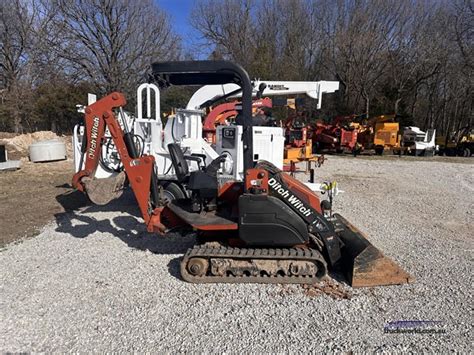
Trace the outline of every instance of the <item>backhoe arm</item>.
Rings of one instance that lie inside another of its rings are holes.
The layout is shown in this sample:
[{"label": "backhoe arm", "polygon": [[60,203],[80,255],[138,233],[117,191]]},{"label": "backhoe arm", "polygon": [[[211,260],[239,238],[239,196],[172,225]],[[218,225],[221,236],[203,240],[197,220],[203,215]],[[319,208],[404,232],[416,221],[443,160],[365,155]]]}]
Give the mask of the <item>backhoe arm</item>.
[{"label": "backhoe arm", "polygon": [[127,148],[126,139],[126,134],[122,129],[115,116],[114,109],[122,107],[126,104],[125,95],[115,92],[99,100],[85,109],[85,138],[87,143],[85,152],[84,169],[74,174],[72,184],[78,190],[88,193],[83,180],[85,178],[93,179],[96,170],[98,166],[104,137],[105,129],[108,128],[123,164],[125,173],[132,188],[148,230],[161,232],[164,228],[160,222],[160,213],[162,208],[158,206],[157,195],[151,193],[156,191],[156,181],[151,181],[156,179],[154,169],[155,160],[153,156],[146,155],[142,156],[136,156],[134,147],[129,143]]}]

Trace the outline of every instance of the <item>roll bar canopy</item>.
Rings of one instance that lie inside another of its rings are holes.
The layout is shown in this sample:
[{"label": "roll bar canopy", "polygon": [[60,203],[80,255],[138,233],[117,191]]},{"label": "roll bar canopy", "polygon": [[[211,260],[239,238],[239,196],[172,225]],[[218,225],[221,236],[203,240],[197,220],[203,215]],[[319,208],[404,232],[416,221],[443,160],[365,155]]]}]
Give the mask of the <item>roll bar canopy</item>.
[{"label": "roll bar canopy", "polygon": [[152,64],[152,76],[161,86],[178,85],[217,85],[221,84],[234,83],[240,86],[242,90],[242,98],[243,134],[244,158],[244,171],[254,167],[253,156],[252,119],[252,86],[248,74],[240,65],[227,61],[185,61],[157,62]]}]

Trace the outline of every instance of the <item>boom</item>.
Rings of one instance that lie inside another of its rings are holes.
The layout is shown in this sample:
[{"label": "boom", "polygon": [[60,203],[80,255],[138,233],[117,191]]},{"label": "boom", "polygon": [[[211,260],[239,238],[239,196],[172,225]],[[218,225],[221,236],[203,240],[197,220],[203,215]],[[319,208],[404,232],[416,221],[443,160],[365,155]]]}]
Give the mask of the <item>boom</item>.
[{"label": "boom", "polygon": [[[313,82],[297,81],[267,81],[257,80],[252,82],[252,95],[256,97],[259,93],[262,96],[294,95],[301,94],[305,94],[310,98],[318,100],[318,109],[321,109],[322,99],[322,95],[328,93],[333,93],[339,89],[339,81],[317,81]],[[203,104],[211,99],[217,99],[223,97],[236,98],[241,97],[241,92],[238,85],[229,83],[221,85],[207,85],[202,87],[193,94],[187,105],[187,109],[199,109]]]}]

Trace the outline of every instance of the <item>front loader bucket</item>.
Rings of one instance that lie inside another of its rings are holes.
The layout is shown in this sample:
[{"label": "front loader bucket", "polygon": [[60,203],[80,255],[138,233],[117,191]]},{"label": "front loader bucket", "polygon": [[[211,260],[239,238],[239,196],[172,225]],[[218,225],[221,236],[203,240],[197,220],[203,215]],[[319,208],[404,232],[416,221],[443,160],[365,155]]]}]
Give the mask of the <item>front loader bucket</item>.
[{"label": "front loader bucket", "polygon": [[335,214],[334,226],[344,244],[342,251],[342,264],[345,272],[352,287],[364,287],[403,284],[413,282],[414,278],[369,242],[362,232],[360,231],[340,215]]}]

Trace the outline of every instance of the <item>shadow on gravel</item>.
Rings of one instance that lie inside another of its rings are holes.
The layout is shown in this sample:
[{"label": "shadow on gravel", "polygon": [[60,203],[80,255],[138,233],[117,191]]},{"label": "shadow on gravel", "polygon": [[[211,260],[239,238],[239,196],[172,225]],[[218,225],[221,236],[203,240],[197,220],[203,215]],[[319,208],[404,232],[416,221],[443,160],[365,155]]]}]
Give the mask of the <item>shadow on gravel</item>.
[{"label": "shadow on gravel", "polygon": [[[97,232],[111,234],[117,237],[131,248],[144,251],[149,251],[156,254],[184,254],[195,242],[195,238],[191,235],[182,236],[175,233],[162,237],[157,234],[147,232],[146,227],[141,219],[141,215],[132,192],[128,190],[119,198],[104,206],[94,205],[80,191],[74,191],[56,196],[56,200],[60,203],[65,212],[55,214],[57,226],[56,231],[70,235],[76,238],[85,238]],[[123,212],[124,215],[115,216],[111,219],[105,217],[101,219],[100,213],[109,213],[112,212]],[[171,272],[174,276],[179,277],[179,260],[176,272]],[[175,265],[169,269],[176,269]],[[98,212],[97,216],[91,215]]]},{"label": "shadow on gravel", "polygon": [[[76,190],[65,193],[56,196],[56,199],[63,208],[66,213],[69,212],[78,210],[82,208],[86,208],[81,213],[106,212],[125,212],[139,218],[141,215],[133,194],[130,190],[126,190],[120,198],[113,200],[108,204],[103,206],[96,205],[90,202],[84,193]],[[58,188],[65,186],[57,186]]]},{"label": "shadow on gravel", "polygon": [[178,258],[173,258],[168,264],[168,271],[170,275],[180,280],[183,280],[181,275],[180,268],[181,257],[176,257]]},{"label": "shadow on gravel", "polygon": [[[189,234],[184,236],[177,233],[170,233],[164,237],[154,233],[147,232],[133,194],[128,190],[119,198],[106,205],[102,206],[92,204],[82,192],[74,191],[55,196],[65,211],[55,214],[57,226],[56,231],[67,234],[80,239],[85,238],[97,232],[110,234],[117,237],[129,247],[141,251],[149,251],[155,254],[164,255],[177,254],[181,256],[171,259],[167,266],[171,276],[181,280],[180,265],[181,257],[187,250],[195,245],[196,241],[194,236]],[[330,272],[331,278],[340,283],[346,284],[344,276],[340,273]],[[123,212],[124,214],[109,219],[105,217],[101,219],[100,213],[109,213],[111,212]],[[95,217],[92,213],[98,213]]]}]

